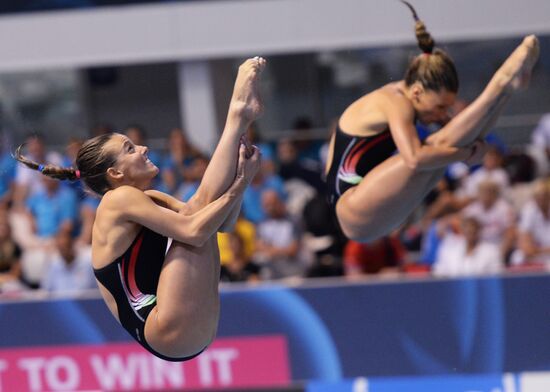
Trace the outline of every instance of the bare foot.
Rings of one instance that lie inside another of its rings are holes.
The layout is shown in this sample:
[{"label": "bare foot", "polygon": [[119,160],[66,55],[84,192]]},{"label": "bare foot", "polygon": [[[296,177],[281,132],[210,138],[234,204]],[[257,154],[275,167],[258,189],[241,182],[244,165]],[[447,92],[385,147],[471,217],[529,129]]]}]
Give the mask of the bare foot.
[{"label": "bare foot", "polygon": [[496,73],[495,77],[505,89],[510,89],[513,91],[523,89],[528,86],[532,70],[539,56],[539,46],[538,39],[533,34],[524,38],[523,42],[515,49]]},{"label": "bare foot", "polygon": [[255,120],[262,114],[263,108],[259,91],[259,76],[266,64],[266,60],[257,56],[246,60],[239,68],[230,105],[230,110],[233,110],[247,122],[251,122]]}]

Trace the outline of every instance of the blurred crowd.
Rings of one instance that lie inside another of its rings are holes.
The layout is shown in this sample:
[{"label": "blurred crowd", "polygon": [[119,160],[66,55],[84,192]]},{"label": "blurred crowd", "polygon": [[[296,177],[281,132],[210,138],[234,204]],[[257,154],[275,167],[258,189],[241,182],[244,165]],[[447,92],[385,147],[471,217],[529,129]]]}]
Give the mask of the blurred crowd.
[{"label": "blurred crowd", "polygon": [[[361,277],[374,274],[429,274],[452,277],[473,274],[491,274],[514,270],[545,271],[550,266],[550,116],[543,117],[532,135],[532,144],[519,150],[511,150],[494,136],[488,137],[491,147],[480,167],[468,167],[461,163],[450,165],[445,176],[406,223],[389,235],[371,243],[350,242],[341,234],[334,214],[325,198],[323,174],[327,158],[327,141],[310,138],[311,123],[305,117],[294,123],[294,139],[284,138],[271,143],[259,140],[253,126],[247,135],[262,150],[262,168],[244,195],[241,215],[232,231],[218,234],[222,266],[221,282],[253,282],[278,279],[337,276]],[[75,293],[96,287],[91,266],[91,232],[99,199],[85,190],[80,182],[58,182],[15,163],[10,151],[4,151],[0,159],[0,291],[3,297],[37,289],[42,293]],[[195,148],[181,129],[172,129],[162,152],[150,149],[149,157],[161,170],[153,186],[186,202],[196,190],[208,163],[208,157]],[[69,140],[64,151],[50,151],[41,135],[31,135],[26,140],[25,153],[36,161],[71,166],[82,141]],[[135,143],[147,145],[145,129],[133,124],[122,131]]]}]

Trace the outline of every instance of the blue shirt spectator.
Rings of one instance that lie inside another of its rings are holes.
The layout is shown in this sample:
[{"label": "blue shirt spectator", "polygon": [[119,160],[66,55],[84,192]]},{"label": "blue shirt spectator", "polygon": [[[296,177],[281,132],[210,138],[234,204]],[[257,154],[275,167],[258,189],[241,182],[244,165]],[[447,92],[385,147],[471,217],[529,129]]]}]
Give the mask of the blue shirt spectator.
[{"label": "blue shirt spectator", "polygon": [[76,293],[80,291],[95,288],[97,287],[95,281],[91,264],[91,247],[76,247],[74,241],[70,233],[64,232],[60,232],[56,237],[57,254],[52,260],[41,282],[40,287],[52,293]]},{"label": "blue shirt spectator", "polygon": [[7,195],[13,182],[15,177],[16,165],[16,161],[7,153],[3,153],[0,157],[0,204]]},{"label": "blue shirt spectator", "polygon": [[283,181],[279,176],[272,175],[264,179],[261,178],[261,172],[259,172],[251,184],[246,190],[243,195],[243,201],[242,208],[245,218],[256,224],[266,219],[266,215],[262,205],[262,193],[266,190],[271,189],[275,190],[282,199],[286,199],[286,194]]},{"label": "blue shirt spectator", "polygon": [[47,177],[43,177],[46,189],[31,196],[27,199],[27,206],[35,221],[36,234],[40,237],[51,237],[56,235],[62,226],[70,232],[74,229],[74,225],[78,216],[78,210],[77,199],[74,191],[66,187],[61,187],[59,181]]}]

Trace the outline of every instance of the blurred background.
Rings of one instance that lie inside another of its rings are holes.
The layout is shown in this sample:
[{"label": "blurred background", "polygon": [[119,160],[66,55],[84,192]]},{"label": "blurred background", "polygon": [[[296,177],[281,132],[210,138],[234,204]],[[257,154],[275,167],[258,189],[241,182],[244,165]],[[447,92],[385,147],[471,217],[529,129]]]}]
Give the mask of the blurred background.
[{"label": "blurred background", "polygon": [[[473,100],[525,34],[538,34],[542,51],[528,90],[515,95],[487,139],[492,147],[479,168],[453,163],[437,187],[398,230],[371,244],[348,241],[341,233],[325,200],[323,175],[329,137],[340,114],[353,100],[391,81],[400,80],[410,59],[418,53],[410,11],[398,1],[364,0],[166,0],[4,0],[0,5],[0,315],[0,391],[168,391],[191,390],[276,391],[425,391],[542,392],[550,390],[550,93],[550,3],[546,0],[414,1],[413,5],[435,39],[455,60],[460,79],[459,99],[453,110],[457,113]],[[101,301],[91,270],[91,230],[99,201],[78,183],[57,183],[15,164],[10,154],[25,141],[28,154],[38,161],[71,165],[83,140],[110,131],[126,133],[134,142],[150,146],[150,158],[161,170],[154,187],[187,201],[194,193],[222,130],[237,68],[245,58],[261,54],[268,60],[261,87],[267,111],[248,131],[263,153],[262,168],[244,197],[242,213],[234,232],[220,235],[222,310],[218,339],[202,356],[183,364],[158,361],[132,342]],[[466,255],[457,250],[460,240],[485,251]],[[418,125],[420,133],[438,130]]]}]

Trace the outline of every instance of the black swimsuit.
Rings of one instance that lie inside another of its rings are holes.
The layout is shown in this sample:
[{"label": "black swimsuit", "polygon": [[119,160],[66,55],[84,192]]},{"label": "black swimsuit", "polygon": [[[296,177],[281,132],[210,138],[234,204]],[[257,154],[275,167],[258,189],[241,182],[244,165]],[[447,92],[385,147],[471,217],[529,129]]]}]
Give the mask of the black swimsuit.
[{"label": "black swimsuit", "polygon": [[127,251],[113,262],[100,269],[94,269],[94,273],[97,279],[113,296],[117,305],[120,323],[129,333],[138,342],[146,349],[159,358],[170,361],[183,361],[191,359],[200,354],[200,352],[192,356],[180,358],[167,357],[155,351],[147,342],[144,334],[145,322],[150,312],[156,305],[156,297],[157,287],[166,252],[168,242],[167,238],[147,228],[143,227]]},{"label": "black swimsuit", "polygon": [[327,187],[329,202],[333,205],[335,205],[339,197],[347,190],[359,184],[363,178],[368,172],[395,153],[396,147],[391,134],[389,128],[381,133],[371,136],[364,137],[358,136],[354,136],[344,133],[338,124],[335,132],[335,136],[332,161],[327,176]]}]

